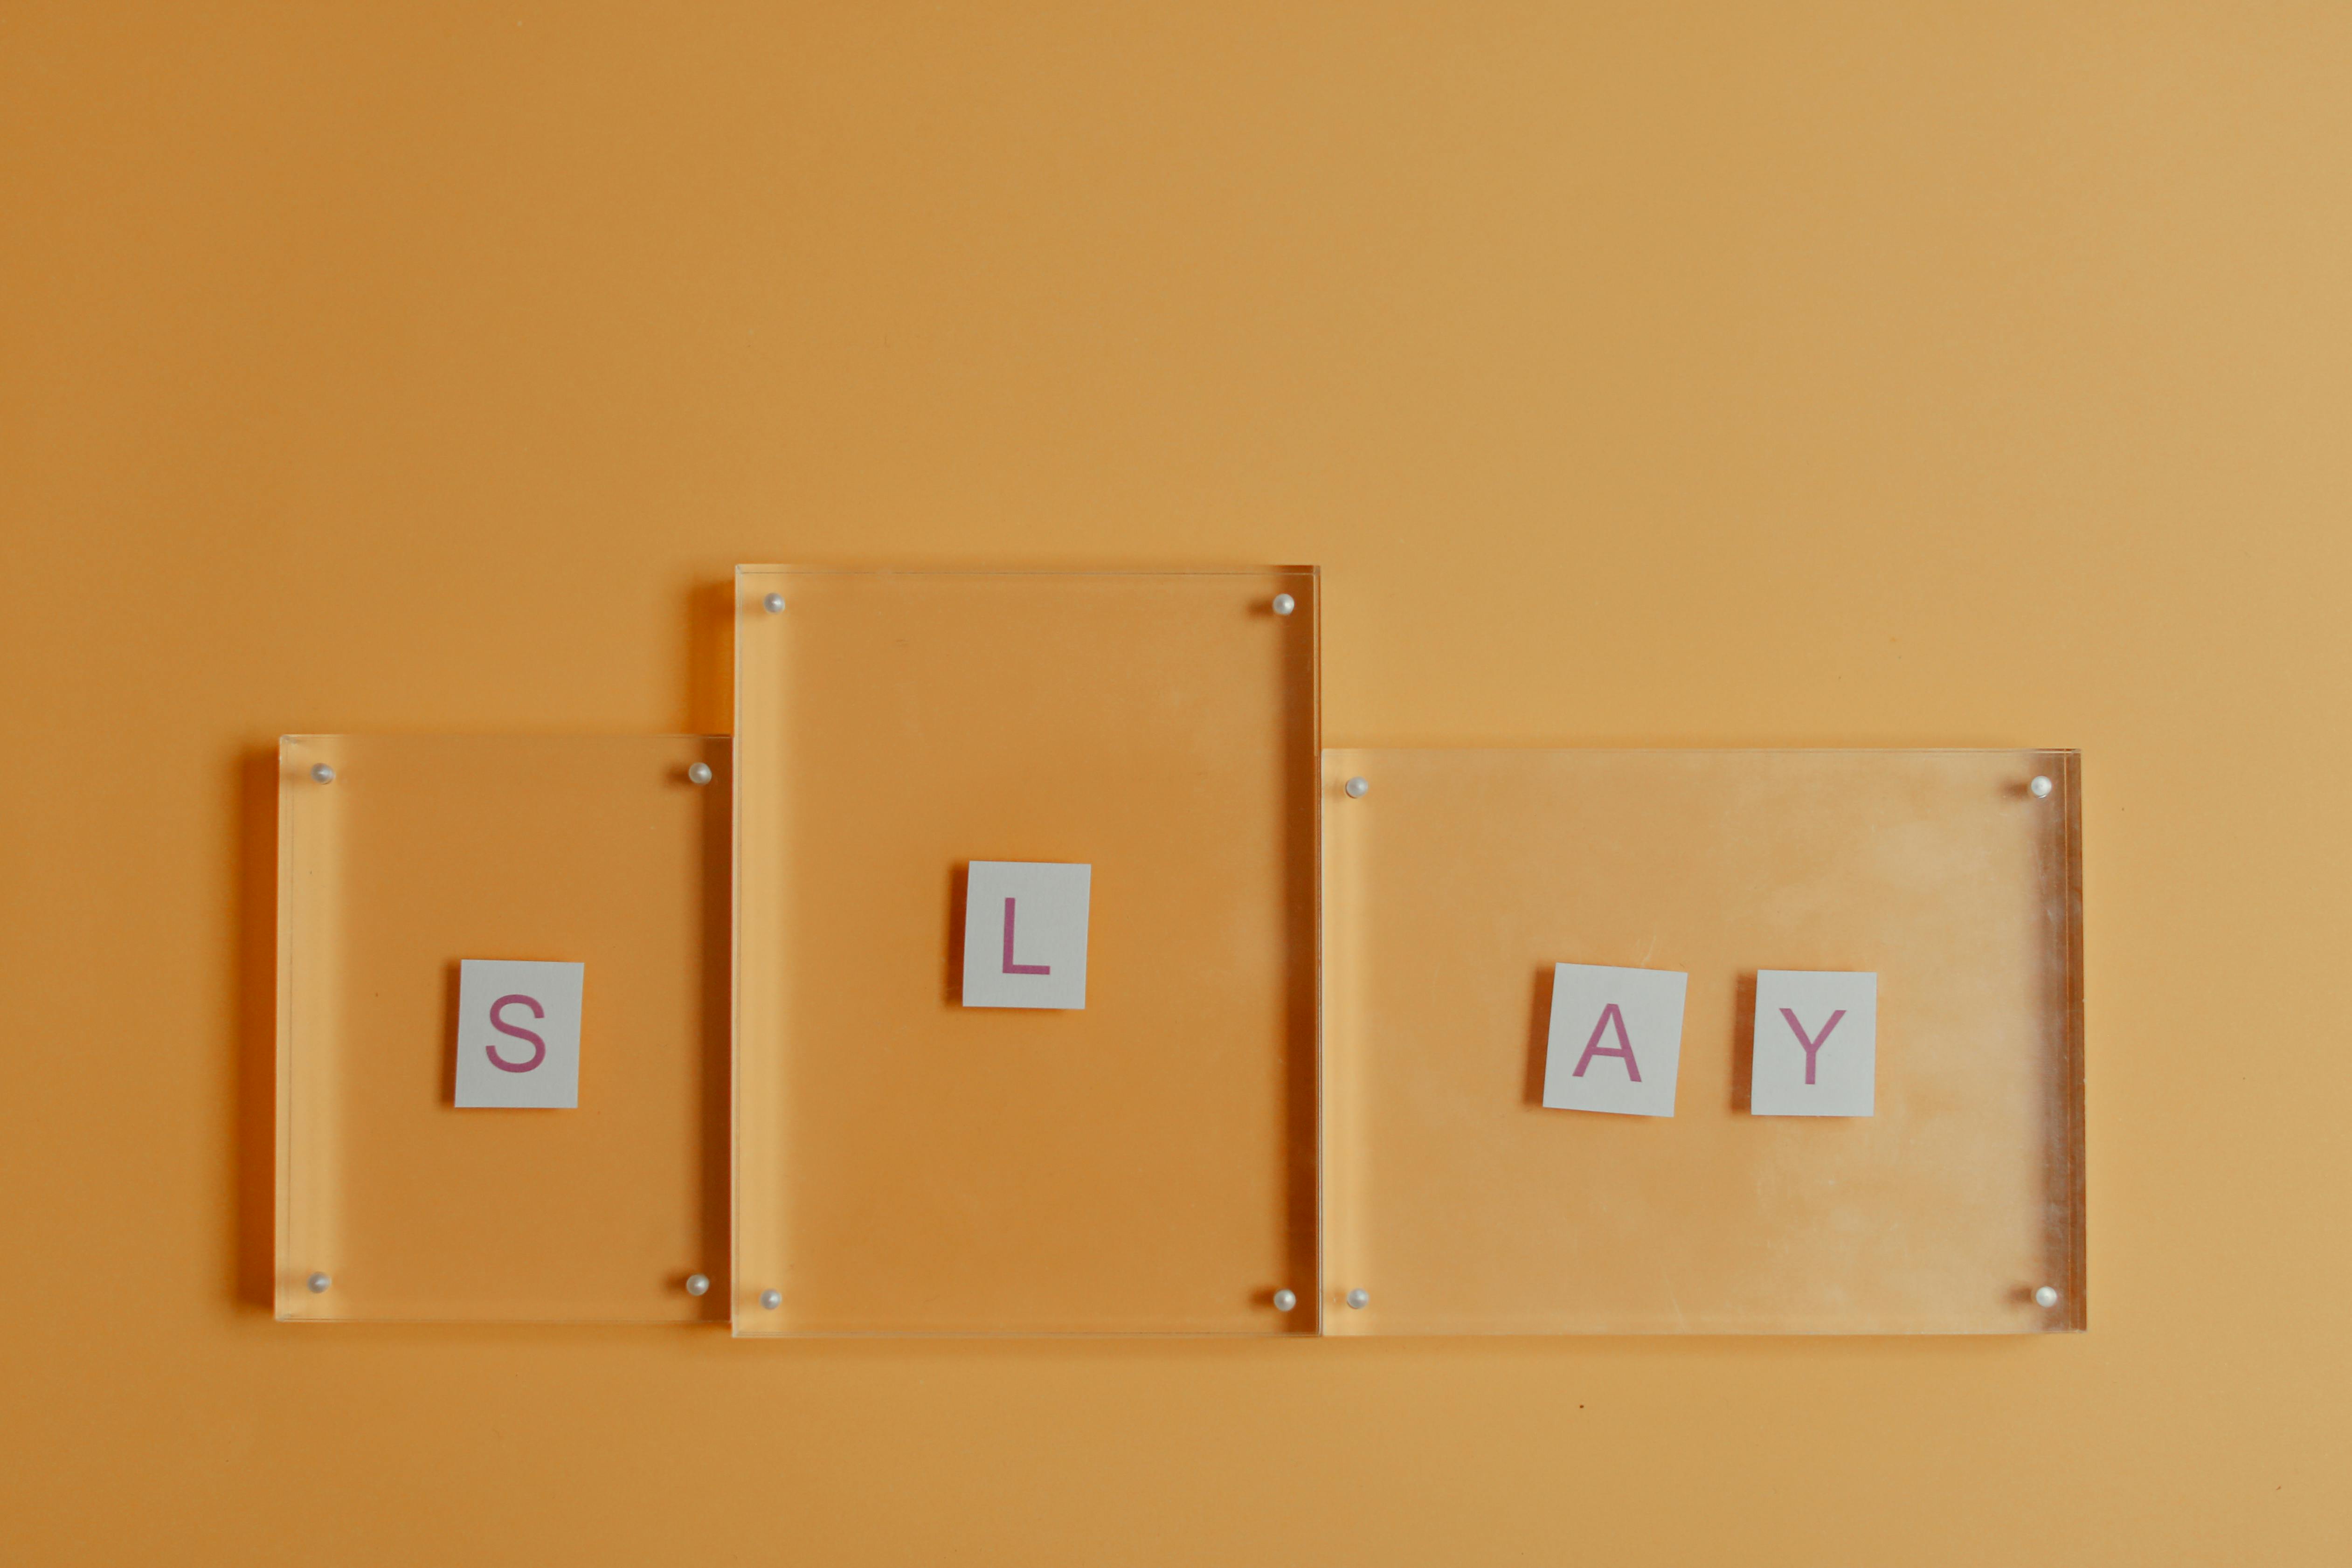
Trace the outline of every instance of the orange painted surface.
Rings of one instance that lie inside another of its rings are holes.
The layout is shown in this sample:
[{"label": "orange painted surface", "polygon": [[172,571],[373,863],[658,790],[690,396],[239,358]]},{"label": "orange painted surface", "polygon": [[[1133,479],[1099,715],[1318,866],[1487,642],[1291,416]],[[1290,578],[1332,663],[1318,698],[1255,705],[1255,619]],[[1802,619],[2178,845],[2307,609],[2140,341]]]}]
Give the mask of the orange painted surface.
[{"label": "orange painted surface", "polygon": [[[11,1563],[904,1562],[2336,1563],[2352,1556],[2352,1271],[2344,1007],[2352,604],[2352,19],[2336,6],[1804,6],[579,7],[12,6],[0,18],[0,1525]],[[697,732],[726,722],[730,569],[768,561],[1058,564],[1321,563],[1325,736],[1333,744],[1936,744],[2084,747],[2092,1332],[1990,1340],[741,1343],[717,1329],[301,1328],[268,1316],[274,743],[280,732]]]}]

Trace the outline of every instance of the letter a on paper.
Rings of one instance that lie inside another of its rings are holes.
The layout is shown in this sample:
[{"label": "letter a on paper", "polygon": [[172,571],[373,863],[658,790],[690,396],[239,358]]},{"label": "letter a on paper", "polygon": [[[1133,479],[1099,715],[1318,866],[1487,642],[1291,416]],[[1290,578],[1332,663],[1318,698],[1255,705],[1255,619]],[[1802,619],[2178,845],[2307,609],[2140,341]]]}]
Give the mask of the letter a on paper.
[{"label": "letter a on paper", "polygon": [[[1574,1071],[1572,1076],[1581,1078],[1595,1055],[1622,1057],[1630,1082],[1641,1082],[1641,1074],[1623,1022],[1619,1004],[1612,1001],[1604,1007]],[[1619,1043],[1617,1047],[1603,1049],[1601,1044],[1604,1030],[1614,1026]]]},{"label": "letter a on paper", "polygon": [[1680,1039],[1687,977],[1678,972],[1559,963],[1554,969],[1547,1039],[1543,1105],[1551,1108],[1648,1116],[1673,1116],[1679,1064]]}]

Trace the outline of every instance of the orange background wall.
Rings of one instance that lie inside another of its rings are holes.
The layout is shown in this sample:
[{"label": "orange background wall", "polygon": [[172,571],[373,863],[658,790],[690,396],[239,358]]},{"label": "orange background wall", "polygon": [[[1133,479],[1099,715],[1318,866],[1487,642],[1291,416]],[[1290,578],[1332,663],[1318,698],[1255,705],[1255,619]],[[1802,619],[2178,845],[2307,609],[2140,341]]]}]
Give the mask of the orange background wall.
[{"label": "orange background wall", "polygon": [[[19,1563],[2335,1563],[2352,1555],[2346,921],[2352,546],[2352,18],[2340,5],[7,5],[0,27],[0,1551]],[[725,724],[723,585],[735,560],[1325,565],[1327,738],[1335,743],[2060,744],[2086,750],[2092,1332],[2052,1340],[735,1343],[717,1332],[284,1328],[256,1303],[268,1254],[268,747],[280,731],[656,730]]]}]

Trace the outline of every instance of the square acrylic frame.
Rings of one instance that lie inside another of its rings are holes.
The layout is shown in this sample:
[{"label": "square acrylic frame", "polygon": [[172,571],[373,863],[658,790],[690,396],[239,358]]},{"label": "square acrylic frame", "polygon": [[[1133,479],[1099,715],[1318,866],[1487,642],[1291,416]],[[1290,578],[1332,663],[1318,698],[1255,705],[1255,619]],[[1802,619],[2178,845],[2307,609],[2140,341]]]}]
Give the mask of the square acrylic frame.
[{"label": "square acrylic frame", "polygon": [[[1296,1333],[1317,1328],[1318,580],[1312,569],[1169,572],[901,572],[742,567],[737,580],[737,993],[734,1326],[742,1334]],[[961,1005],[966,869],[975,860],[1081,863],[1092,867],[1083,1009]]]},{"label": "square acrylic frame", "polygon": [[[276,1306],[281,1321],[697,1322],[725,1317],[731,745],[725,737],[486,737],[305,736],[280,743]],[[460,963],[472,958],[583,963],[578,1107],[563,1110],[457,1108],[454,1102]]]},{"label": "square acrylic frame", "polygon": [[[1343,1309],[1326,1314],[1330,1333],[2040,1333],[2085,1326],[2079,754],[2062,751],[1784,751],[1335,750],[1326,754],[1325,1281]],[[1552,967],[1561,962],[1687,973],[1677,1097],[1668,1119],[1549,1109],[1541,1104]],[[1748,1098],[1759,970],[1872,970],[1878,984],[1875,1110],[1869,1117],[1752,1115]]]}]

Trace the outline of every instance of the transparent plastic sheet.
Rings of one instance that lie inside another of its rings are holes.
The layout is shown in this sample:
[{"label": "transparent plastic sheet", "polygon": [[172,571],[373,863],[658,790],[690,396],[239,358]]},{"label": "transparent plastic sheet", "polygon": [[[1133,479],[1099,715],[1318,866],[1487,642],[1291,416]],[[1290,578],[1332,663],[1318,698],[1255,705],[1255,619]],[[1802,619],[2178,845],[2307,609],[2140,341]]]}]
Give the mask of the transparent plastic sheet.
[{"label": "transparent plastic sheet", "polygon": [[[724,737],[288,737],[280,751],[278,1316],[285,1320],[690,1322],[725,1318],[730,789],[731,745]],[[577,1109],[459,1109],[454,1103],[459,965],[470,958],[583,963]],[[698,1299],[685,1285],[698,1272],[712,1283]]]},{"label": "transparent plastic sheet", "polygon": [[[744,567],[737,579],[738,869],[735,1324],[738,1333],[1283,1333],[1316,1328],[1317,580],[1312,570],[1110,573],[875,572]],[[962,1005],[963,918],[972,862],[1055,862],[1092,867],[1083,1009]]]},{"label": "transparent plastic sheet", "polygon": [[[2052,751],[1335,750],[1326,754],[1326,1280],[1330,1297],[1327,1333],[2031,1333],[2084,1326],[2078,754]],[[1678,1092],[1671,1119],[1546,1109],[1541,1103],[1552,966],[1565,962],[1687,972]],[[1873,970],[1878,977],[1876,1108],[1870,1117],[1754,1116],[1747,1101],[1759,970]]]}]

